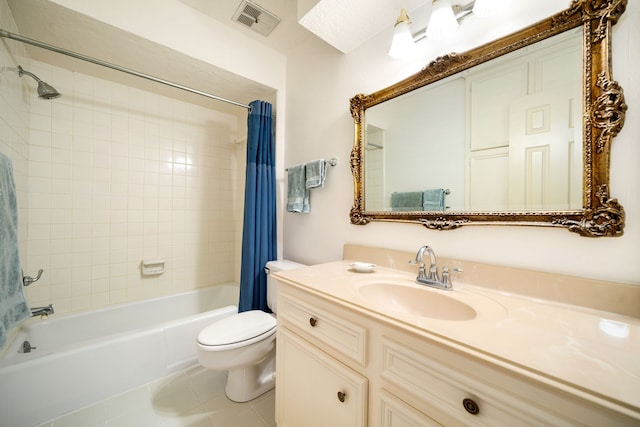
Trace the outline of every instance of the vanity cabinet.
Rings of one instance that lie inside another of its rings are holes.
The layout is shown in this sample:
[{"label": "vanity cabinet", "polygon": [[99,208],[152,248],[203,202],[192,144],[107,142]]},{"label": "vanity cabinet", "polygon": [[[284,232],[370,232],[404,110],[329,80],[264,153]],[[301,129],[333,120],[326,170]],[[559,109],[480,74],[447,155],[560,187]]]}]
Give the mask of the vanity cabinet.
[{"label": "vanity cabinet", "polygon": [[431,336],[393,319],[286,281],[279,281],[278,310],[276,400],[276,419],[279,427],[346,426],[406,427],[411,426],[576,426],[629,426],[638,424],[631,417],[583,398],[581,391],[505,361],[490,358],[460,344],[435,335]]}]

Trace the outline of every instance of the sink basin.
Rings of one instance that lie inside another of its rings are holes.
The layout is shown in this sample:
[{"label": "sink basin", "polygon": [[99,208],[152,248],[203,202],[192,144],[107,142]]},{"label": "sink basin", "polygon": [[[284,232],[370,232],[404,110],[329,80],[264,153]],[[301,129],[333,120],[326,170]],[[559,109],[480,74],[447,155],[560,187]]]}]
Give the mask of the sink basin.
[{"label": "sink basin", "polygon": [[415,285],[380,282],[364,283],[356,288],[356,293],[370,303],[384,310],[389,310],[399,313],[426,318],[454,321],[464,321],[473,319],[478,315],[473,307],[448,295],[447,291],[435,290]]}]

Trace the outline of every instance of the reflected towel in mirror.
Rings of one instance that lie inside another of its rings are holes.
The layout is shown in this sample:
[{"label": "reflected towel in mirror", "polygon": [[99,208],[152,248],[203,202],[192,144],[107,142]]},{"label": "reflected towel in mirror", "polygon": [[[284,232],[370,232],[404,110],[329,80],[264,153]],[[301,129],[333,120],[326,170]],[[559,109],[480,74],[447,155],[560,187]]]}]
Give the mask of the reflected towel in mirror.
[{"label": "reflected towel in mirror", "polygon": [[416,192],[395,192],[391,194],[391,207],[393,211],[421,211],[423,204],[423,191],[418,191]]},{"label": "reflected towel in mirror", "polygon": [[445,190],[441,188],[435,189],[425,190],[423,194],[423,211],[445,211]]}]

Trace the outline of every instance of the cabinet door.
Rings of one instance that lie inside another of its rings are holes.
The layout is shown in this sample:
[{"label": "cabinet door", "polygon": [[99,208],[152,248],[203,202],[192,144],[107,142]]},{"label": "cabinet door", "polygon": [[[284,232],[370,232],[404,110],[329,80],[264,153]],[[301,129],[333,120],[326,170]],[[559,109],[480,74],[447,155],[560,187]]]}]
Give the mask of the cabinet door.
[{"label": "cabinet door", "polygon": [[363,377],[283,327],[278,329],[277,344],[277,374],[276,378],[277,414],[278,426],[283,427],[360,427],[367,426],[367,379]]}]

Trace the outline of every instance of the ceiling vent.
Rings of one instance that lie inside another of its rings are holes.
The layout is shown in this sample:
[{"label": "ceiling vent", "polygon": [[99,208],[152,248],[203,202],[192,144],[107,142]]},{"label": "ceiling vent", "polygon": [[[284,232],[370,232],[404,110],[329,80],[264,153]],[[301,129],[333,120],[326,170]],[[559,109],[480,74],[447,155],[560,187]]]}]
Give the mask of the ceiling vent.
[{"label": "ceiling vent", "polygon": [[281,19],[277,16],[258,5],[248,0],[244,0],[239,6],[232,19],[237,22],[266,37],[270,34],[273,29],[280,23]]}]

